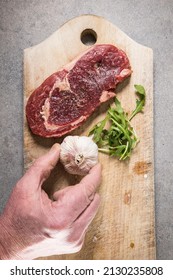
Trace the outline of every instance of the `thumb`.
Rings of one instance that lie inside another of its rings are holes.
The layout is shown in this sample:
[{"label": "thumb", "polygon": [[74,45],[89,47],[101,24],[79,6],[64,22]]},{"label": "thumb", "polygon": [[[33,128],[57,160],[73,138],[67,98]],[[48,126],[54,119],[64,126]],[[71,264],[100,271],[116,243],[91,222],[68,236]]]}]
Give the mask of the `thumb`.
[{"label": "thumb", "polygon": [[57,143],[52,146],[52,147],[49,151],[49,152],[35,160],[35,161],[25,174],[20,180],[23,186],[27,185],[29,189],[33,188],[35,189],[41,187],[41,186],[43,183],[49,176],[51,172],[59,160],[60,147],[61,146]]}]

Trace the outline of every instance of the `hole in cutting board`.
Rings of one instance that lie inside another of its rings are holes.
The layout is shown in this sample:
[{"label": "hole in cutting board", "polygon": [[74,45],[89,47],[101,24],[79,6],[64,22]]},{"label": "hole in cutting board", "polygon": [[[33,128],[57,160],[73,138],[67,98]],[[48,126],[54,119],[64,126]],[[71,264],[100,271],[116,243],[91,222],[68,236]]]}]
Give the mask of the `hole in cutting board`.
[{"label": "hole in cutting board", "polygon": [[81,36],[81,40],[83,44],[88,45],[92,45],[96,43],[97,39],[97,33],[92,29],[86,29],[82,31]]}]

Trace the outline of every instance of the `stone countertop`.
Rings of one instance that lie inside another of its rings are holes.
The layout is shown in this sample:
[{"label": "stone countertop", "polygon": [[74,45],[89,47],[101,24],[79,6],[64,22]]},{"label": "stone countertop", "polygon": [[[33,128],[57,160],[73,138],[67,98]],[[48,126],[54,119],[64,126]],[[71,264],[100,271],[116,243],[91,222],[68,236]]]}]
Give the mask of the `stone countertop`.
[{"label": "stone countertop", "polygon": [[156,224],[157,259],[173,259],[173,151],[172,147],[173,131],[173,111],[172,106],[173,96],[172,92],[173,86],[173,53],[172,49],[173,27],[173,0],[147,0],[143,1],[139,0],[111,0],[103,1],[57,0],[24,0],[0,0],[0,7],[1,14],[0,21],[0,83],[1,87],[0,94],[0,103],[1,105],[0,116],[0,211],[2,212],[13,186],[18,179],[22,176],[23,164],[23,137],[22,133],[23,117],[23,49],[39,43],[48,37],[64,23],[71,18],[84,14],[94,14],[105,17],[136,41],[153,49],[154,53],[154,131],[155,153],[155,202]]}]

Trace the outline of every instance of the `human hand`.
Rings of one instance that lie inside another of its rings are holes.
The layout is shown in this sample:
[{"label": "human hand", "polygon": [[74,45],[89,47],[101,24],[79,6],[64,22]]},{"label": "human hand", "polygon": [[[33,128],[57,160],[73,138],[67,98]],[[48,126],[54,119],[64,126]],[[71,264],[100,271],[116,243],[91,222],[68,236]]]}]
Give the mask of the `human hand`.
[{"label": "human hand", "polygon": [[0,226],[1,230],[0,237],[0,259],[31,259],[43,256],[47,256],[57,254],[67,254],[76,252],[80,250],[84,240],[86,229],[96,214],[99,204],[99,196],[96,192],[96,189],[100,183],[101,179],[101,167],[99,163],[91,169],[90,173],[83,178],[80,183],[74,186],[70,186],[54,193],[53,197],[54,201],[50,200],[47,194],[42,188],[42,184],[49,176],[51,171],[55,166],[59,158],[60,145],[55,144],[47,154],[37,159],[31,167],[19,181],[14,188],[8,201],[3,214],[0,218]]}]

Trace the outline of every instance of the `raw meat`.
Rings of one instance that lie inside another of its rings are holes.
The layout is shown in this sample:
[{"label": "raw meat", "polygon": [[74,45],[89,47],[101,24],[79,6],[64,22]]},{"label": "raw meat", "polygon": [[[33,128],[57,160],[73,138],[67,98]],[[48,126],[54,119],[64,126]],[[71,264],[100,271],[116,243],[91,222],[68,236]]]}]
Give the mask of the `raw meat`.
[{"label": "raw meat", "polygon": [[114,91],[117,84],[122,81],[131,74],[131,67],[128,59],[125,53],[112,45],[104,44],[102,45],[96,45],[87,50],[87,51],[57,72],[48,77],[31,95],[28,100],[26,107],[26,115],[29,126],[33,133],[45,137],[59,137],[70,132],[82,124],[100,104],[115,96],[115,92]]}]

